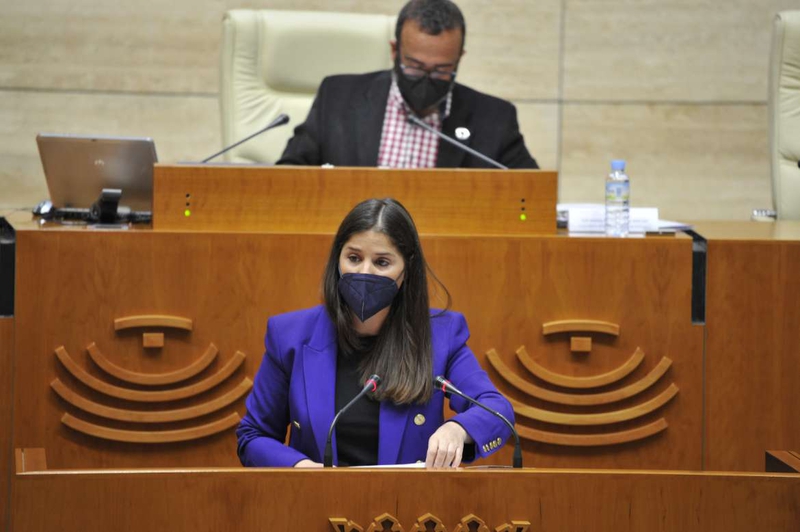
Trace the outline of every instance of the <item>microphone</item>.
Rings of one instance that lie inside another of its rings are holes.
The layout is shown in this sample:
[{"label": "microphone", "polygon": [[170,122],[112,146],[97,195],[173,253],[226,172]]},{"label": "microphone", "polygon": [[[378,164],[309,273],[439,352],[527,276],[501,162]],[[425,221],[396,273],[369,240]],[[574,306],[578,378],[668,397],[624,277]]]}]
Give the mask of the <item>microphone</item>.
[{"label": "microphone", "polygon": [[247,141],[269,130],[283,125],[289,122],[289,115],[282,113],[264,128],[237,142],[212,155],[201,161],[201,163],[206,163]]},{"label": "microphone", "polygon": [[414,115],[410,113],[407,118],[408,122],[424,129],[436,135],[447,142],[495,167],[501,169],[507,170],[508,167],[484,155],[468,146],[457,141],[437,130],[424,122]]},{"label": "microphone", "polygon": [[369,378],[360,392],[346,405],[338,412],[331,423],[327,437],[323,460],[323,466],[327,468],[333,466],[332,439],[332,434],[340,416],[348,410],[354,404],[369,391],[375,392],[381,383],[382,379],[377,375],[373,374]]},{"label": "microphone", "polygon": [[519,435],[511,422],[504,416],[498,412],[489,408],[476,400],[466,395],[457,388],[442,376],[436,376],[433,381],[434,387],[440,390],[446,394],[454,394],[483,409],[492,414],[500,419],[509,427],[513,434],[515,439],[515,446],[513,456],[513,468],[522,468],[522,456]]}]

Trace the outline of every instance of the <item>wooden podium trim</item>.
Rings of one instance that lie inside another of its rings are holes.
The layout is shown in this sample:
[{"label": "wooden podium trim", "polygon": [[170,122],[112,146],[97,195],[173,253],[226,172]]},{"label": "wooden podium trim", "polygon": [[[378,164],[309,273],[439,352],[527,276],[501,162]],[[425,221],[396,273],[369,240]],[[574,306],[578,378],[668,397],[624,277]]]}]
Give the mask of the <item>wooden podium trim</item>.
[{"label": "wooden podium trim", "polygon": [[373,522],[367,527],[367,532],[404,532],[402,525],[395,517],[388,513],[384,513],[374,518]]},{"label": "wooden podium trim", "polygon": [[241,419],[238,413],[233,412],[224,418],[207,424],[185,429],[166,431],[137,431],[114,429],[87,422],[65,413],[61,419],[62,423],[76,431],[99,438],[108,440],[132,443],[168,443],[193,440],[198,439],[222,432],[237,425]]},{"label": "wooden podium trim", "polygon": [[[559,469],[410,471],[406,470],[352,470],[347,468],[308,470],[285,468],[172,468],[64,470],[15,475],[9,530],[77,532],[171,530],[199,530],[332,531],[328,516],[368,524],[374,514],[390,511],[411,526],[419,514],[432,511],[448,524],[455,524],[466,512],[482,515],[495,531],[520,532],[532,523],[529,531],[658,532],[717,532],[796,531],[800,516],[800,475],[657,470]],[[362,485],[368,492],[354,490]]]},{"label": "wooden podium trim", "polygon": [[64,347],[60,346],[55,351],[57,357],[70,374],[86,386],[98,392],[109,396],[136,402],[168,402],[183,399],[197,395],[211,389],[225,380],[239,368],[247,356],[241,351],[236,352],[220,371],[204,380],[188,386],[169,390],[151,391],[133,390],[112,385],[93,376],[87,372],[72,359]]},{"label": "wooden podium trim", "polygon": [[669,427],[664,417],[653,422],[633,429],[611,433],[597,434],[570,434],[558,433],[523,427],[517,427],[520,438],[537,442],[564,446],[587,447],[614,445],[640,440],[658,433]]},{"label": "wooden podium trim", "polygon": [[[417,518],[408,532],[448,532],[448,528],[440,518],[429,512]],[[388,513],[384,513],[374,518],[367,529],[367,532],[404,532],[403,526],[395,517]],[[451,532],[490,532],[490,528],[486,525],[485,521],[473,514],[469,514],[461,519]],[[334,532],[362,532],[363,528],[357,523],[345,517],[330,517],[328,521]],[[495,528],[495,532],[527,532],[530,526],[530,521],[522,521],[512,520]]]},{"label": "wooden podium trim", "polygon": [[516,414],[532,420],[562,425],[579,426],[604,425],[626,421],[640,417],[650,413],[661,407],[671,400],[680,391],[673,382],[668,388],[652,399],[639,405],[625,409],[605,413],[591,414],[575,414],[554,412],[521,404],[515,400],[510,400]]},{"label": "wooden podium trim", "polygon": [[447,529],[441,519],[431,513],[426,513],[418,518],[416,523],[411,528],[409,532],[447,532]]},{"label": "wooden podium trim", "polygon": [[800,453],[794,451],[772,450],[765,451],[765,472],[772,472],[795,473],[800,473]]},{"label": "wooden podium trim", "polygon": [[214,360],[218,353],[218,349],[213,343],[209,345],[204,354],[189,366],[173,372],[158,374],[148,374],[130,371],[114,364],[105,357],[93,341],[87,348],[91,358],[97,365],[107,373],[121,380],[132,383],[144,385],[155,385],[172,384],[186,380],[204,371]]},{"label": "wooden podium trim", "polygon": [[44,448],[15,448],[15,472],[20,473],[40,471],[47,471],[46,453]]},{"label": "wooden podium trim", "polygon": [[132,328],[153,327],[178,328],[188,331],[193,331],[193,321],[190,319],[176,316],[162,315],[138,315],[115,319],[114,322],[115,331],[118,331]]},{"label": "wooden podium trim", "polygon": [[363,528],[356,523],[346,518],[329,518],[329,522],[332,527],[334,532],[363,532]]},{"label": "wooden podium trim", "polygon": [[603,393],[581,395],[570,393],[555,392],[536,385],[515,374],[500,358],[495,349],[490,349],[486,354],[490,364],[506,382],[518,390],[532,397],[557,404],[570,405],[598,405],[607,404],[619,401],[635,396],[653,385],[664,375],[671,365],[672,361],[665,357],[642,379],[623,388]]},{"label": "wooden podium trim", "polygon": [[513,520],[509,523],[503,524],[495,529],[495,532],[527,532],[532,524],[528,521],[519,521]]},{"label": "wooden podium trim", "polygon": [[481,518],[473,514],[469,514],[461,519],[452,532],[490,532],[489,528]]},{"label": "wooden podium trim", "polygon": [[113,408],[92,401],[81,396],[67,387],[58,378],[51,382],[51,387],[62,399],[77,408],[100,417],[121,421],[136,423],[159,423],[181,421],[197,418],[228,406],[240,398],[252,388],[252,380],[246,378],[234,388],[225,394],[208,402],[182,409],[162,411],[139,411]]},{"label": "wooden podium trim", "polygon": [[555,235],[556,228],[557,172],[537,170],[336,168],[238,165],[158,165],[154,169],[153,229],[157,231],[230,231],[333,234],[346,214],[358,203],[366,199],[392,197],[398,200],[410,211],[421,234],[518,236],[523,235]]},{"label": "wooden podium trim", "polygon": [[578,320],[563,320],[548,322],[543,324],[543,335],[548,335],[565,332],[591,332],[604,333],[618,337],[620,328],[618,324],[597,320],[580,319]]},{"label": "wooden podium trim", "polygon": [[631,373],[640,365],[644,358],[644,354],[638,347],[634,353],[625,363],[611,371],[603,374],[587,377],[574,377],[560,374],[550,371],[533,360],[527,352],[525,346],[521,346],[516,352],[518,358],[527,370],[540,379],[551,384],[567,388],[582,389],[599,387],[619,381]]},{"label": "wooden podium trim", "polygon": [[143,348],[148,349],[159,349],[164,347],[164,333],[143,333]]}]

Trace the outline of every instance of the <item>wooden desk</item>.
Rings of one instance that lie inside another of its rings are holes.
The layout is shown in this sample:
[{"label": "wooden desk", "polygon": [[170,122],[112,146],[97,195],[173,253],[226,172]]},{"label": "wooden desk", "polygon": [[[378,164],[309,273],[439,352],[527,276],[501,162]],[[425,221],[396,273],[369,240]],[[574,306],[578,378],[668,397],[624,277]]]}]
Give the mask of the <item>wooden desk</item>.
[{"label": "wooden desk", "polygon": [[486,526],[477,530],[531,531],[662,532],[795,532],[800,521],[800,475],[787,475],[627,471],[531,470],[473,470],[427,472],[419,470],[200,470],[174,470],[39,472],[16,475],[11,530],[55,530],[83,532],[162,530],[186,531],[234,529],[244,531],[285,530],[332,531],[331,518],[340,518],[345,530],[384,530],[377,521],[397,519],[391,530],[406,532],[428,530],[448,532],[472,530],[461,521],[475,515]]},{"label": "wooden desk", "polygon": [[[670,427],[626,445],[588,447],[547,443],[547,433],[589,435],[610,429],[562,425],[517,416],[528,438],[527,463],[547,466],[687,468],[761,470],[765,448],[800,448],[800,423],[790,410],[775,405],[796,403],[798,366],[796,331],[800,282],[794,273],[800,263],[800,241],[792,239],[798,225],[783,222],[776,224],[700,224],[696,228],[709,236],[708,324],[705,351],[702,327],[688,325],[690,245],[688,239],[581,239],[557,237],[423,237],[427,256],[454,296],[455,309],[466,313],[472,332],[471,346],[503,392],[516,401],[553,410],[553,403],[532,398],[512,381],[515,374],[526,382],[563,392],[533,376],[515,351],[521,346],[546,369],[574,376],[601,374],[623,365],[638,346],[646,353],[641,366],[622,383],[638,381],[656,368],[664,356],[672,361],[669,369],[645,400],[653,399],[673,381],[680,390],[654,417],[643,417],[644,426],[663,417]],[[19,221],[19,286],[20,300],[16,338],[17,372],[25,384],[16,389],[41,394],[41,400],[15,399],[24,419],[42,419],[41,424],[20,422],[13,447],[46,447],[54,467],[100,467],[105,447],[62,426],[65,404],[49,385],[55,376],[70,380],[54,351],[62,345],[92,372],[99,374],[85,347],[93,341],[121,347],[120,353],[102,351],[136,370],[175,369],[194,360],[213,341],[221,349],[217,368],[239,349],[248,357],[238,376],[252,378],[260,358],[264,324],[268,315],[318,303],[316,290],[330,236],[320,235],[282,235],[127,231],[112,233],[71,229],[52,230]],[[142,357],[141,336],[113,331],[113,318],[152,311],[200,318],[192,339],[168,336],[163,365],[153,356]],[[619,338],[592,332],[594,352],[589,356],[569,352],[570,334],[543,335],[543,324],[570,318],[592,318],[622,324]],[[218,451],[184,459],[183,465],[235,465],[230,438],[211,438]],[[612,411],[612,407],[557,407],[555,411],[582,413]],[[175,463],[162,461],[145,445],[140,454],[153,466]],[[625,432],[641,426],[637,421],[610,424],[611,432]],[[264,257],[298,256],[286,267]],[[134,458],[105,464],[114,467],[142,465]],[[486,353],[494,350],[507,368],[498,367]],[[65,441],[71,450],[62,455],[51,447]],[[619,270],[626,273],[622,290],[614,289]],[[701,425],[703,393],[706,397],[705,428]],[[182,453],[171,447],[170,460]],[[507,464],[507,452],[495,460]],[[637,406],[637,398],[621,405]],[[700,370],[705,358],[705,382]]]},{"label": "wooden desk", "polygon": [[398,200],[411,212],[420,233],[456,235],[553,235],[556,231],[555,213],[557,192],[557,172],[535,170],[434,169],[414,170],[368,168],[273,167],[211,164],[207,165],[156,165],[154,172],[153,226],[157,230],[186,231],[245,231],[295,233],[333,233],[349,210],[364,199],[391,197]]},{"label": "wooden desk", "polygon": [[[549,236],[422,236],[427,258],[453,295],[456,310],[466,313],[472,332],[470,346],[502,391],[517,403],[527,465],[557,467],[760,470],[766,448],[800,448],[800,421],[776,405],[797,403],[796,329],[800,283],[795,273],[800,262],[800,242],[791,223],[790,224],[696,227],[709,236],[708,327],[690,324],[691,278],[691,241],[687,239],[614,239]],[[92,343],[115,365],[140,374],[177,371],[198,360],[213,344],[218,350],[216,360],[189,384],[216,373],[242,353],[243,362],[219,388],[208,392],[200,403],[232,393],[252,378],[261,358],[264,327],[267,316],[318,303],[317,287],[331,236],[323,234],[293,234],[52,229],[20,220],[18,227],[18,302],[14,330],[4,341],[14,343],[15,380],[13,448],[44,448],[52,468],[237,466],[232,429],[184,443],[147,444],[112,441],[68,427],[61,419],[65,414],[116,429],[142,429],[141,425],[91,415],[51,385],[56,380],[92,401],[115,409],[157,411],[164,406],[137,406],[85,387],[56,354],[59,347],[92,377],[107,378],[87,349]],[[143,348],[143,329],[114,329],[114,319],[152,314],[191,318],[193,330],[163,329],[166,345],[159,351]],[[589,405],[554,403],[537,390],[578,395],[602,394],[637,385],[661,368],[667,358],[667,367],[645,391],[612,403]],[[629,363],[639,347],[644,355],[631,373],[615,382],[582,393],[556,383],[618,372]],[[553,332],[553,322],[597,320],[619,325],[619,335],[595,331]],[[199,418],[203,425],[243,413],[243,394],[226,408]],[[573,336],[592,339],[592,353],[569,350]],[[657,404],[649,413],[621,421],[619,412],[637,412],[642,404]],[[149,426],[155,431],[189,429],[193,421]],[[602,424],[588,425],[577,415],[601,415]],[[509,463],[510,450],[503,450],[490,462]],[[177,404],[189,408],[197,405],[190,399]]]},{"label": "wooden desk", "polygon": [[705,353],[706,387],[705,469],[757,471],[763,467],[764,453],[767,449],[800,449],[800,421],[796,406],[800,401],[800,259],[800,222],[734,223],[705,222],[696,224],[695,230],[708,239],[707,334]]}]

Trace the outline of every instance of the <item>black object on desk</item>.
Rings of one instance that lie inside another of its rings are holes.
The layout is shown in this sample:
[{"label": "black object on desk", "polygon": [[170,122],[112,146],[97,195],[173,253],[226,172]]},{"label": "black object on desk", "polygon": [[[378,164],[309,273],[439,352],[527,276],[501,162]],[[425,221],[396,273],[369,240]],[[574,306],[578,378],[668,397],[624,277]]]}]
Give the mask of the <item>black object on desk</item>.
[{"label": "black object on desk", "polygon": [[15,232],[12,226],[7,222],[5,218],[0,217],[0,316],[14,316],[14,311],[15,247]]}]

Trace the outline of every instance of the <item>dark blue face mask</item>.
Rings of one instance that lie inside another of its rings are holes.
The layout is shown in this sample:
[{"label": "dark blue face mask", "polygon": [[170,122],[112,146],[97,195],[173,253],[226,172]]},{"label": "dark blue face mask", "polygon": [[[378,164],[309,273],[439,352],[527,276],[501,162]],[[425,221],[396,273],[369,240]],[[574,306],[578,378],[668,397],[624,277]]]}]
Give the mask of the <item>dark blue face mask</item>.
[{"label": "dark blue face mask", "polygon": [[340,294],[359,320],[364,322],[391,304],[399,290],[396,281],[392,278],[373,274],[351,273],[345,273],[340,276],[338,286]]}]

